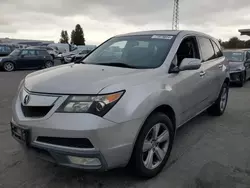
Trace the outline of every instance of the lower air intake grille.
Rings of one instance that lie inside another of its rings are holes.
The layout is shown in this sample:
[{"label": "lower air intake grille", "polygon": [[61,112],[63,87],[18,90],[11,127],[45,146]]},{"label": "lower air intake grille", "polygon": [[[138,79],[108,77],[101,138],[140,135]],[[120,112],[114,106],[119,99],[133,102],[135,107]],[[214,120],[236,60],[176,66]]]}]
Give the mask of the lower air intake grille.
[{"label": "lower air intake grille", "polygon": [[92,144],[88,139],[84,138],[67,138],[51,137],[38,137],[37,140],[38,141],[43,143],[56,145],[68,147],[81,148],[94,148]]}]

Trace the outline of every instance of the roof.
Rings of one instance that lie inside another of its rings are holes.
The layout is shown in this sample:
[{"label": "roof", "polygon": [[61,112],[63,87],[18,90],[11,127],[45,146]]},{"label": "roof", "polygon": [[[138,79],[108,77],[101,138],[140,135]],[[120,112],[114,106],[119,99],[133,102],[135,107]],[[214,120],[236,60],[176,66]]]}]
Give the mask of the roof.
[{"label": "roof", "polygon": [[144,31],[134,32],[118,35],[116,36],[124,36],[141,35],[178,35],[179,33],[186,34],[197,34],[206,35],[210,37],[212,37],[204,33],[195,31],[187,30],[150,30],[148,31]]},{"label": "roof", "polygon": [[215,38],[207,34],[201,32],[189,30],[148,30],[150,31],[146,31],[134,32],[125,34],[117,35],[114,37],[127,36],[144,35],[177,35],[181,33],[183,36],[191,34],[189,35],[199,35],[207,37],[214,39],[215,39]]},{"label": "roof", "polygon": [[164,34],[172,35],[176,35],[181,31],[173,30],[151,30],[147,31],[141,31],[128,33],[119,35],[117,36],[121,36],[136,35],[155,35],[153,34],[162,35],[166,35]]}]

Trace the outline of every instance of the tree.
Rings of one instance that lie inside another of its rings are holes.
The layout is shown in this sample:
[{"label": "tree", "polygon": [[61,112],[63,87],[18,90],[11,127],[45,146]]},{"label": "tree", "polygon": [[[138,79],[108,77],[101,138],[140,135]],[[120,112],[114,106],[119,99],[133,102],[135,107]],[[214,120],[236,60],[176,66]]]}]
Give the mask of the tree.
[{"label": "tree", "polygon": [[61,34],[60,43],[68,43],[69,42],[69,38],[68,33],[65,29],[65,31],[63,30],[62,29]]},{"label": "tree", "polygon": [[221,45],[226,49],[230,49],[245,48],[249,48],[250,46],[250,41],[245,41],[241,40],[237,37],[233,37],[228,40],[230,41],[227,41],[221,42]]},{"label": "tree", "polygon": [[85,41],[84,34],[82,27],[81,28],[80,24],[78,24],[76,25],[74,30],[72,30],[71,35],[71,44],[80,45],[85,45]]},{"label": "tree", "polygon": [[71,44],[74,44],[75,38],[75,30],[72,30],[71,35]]}]

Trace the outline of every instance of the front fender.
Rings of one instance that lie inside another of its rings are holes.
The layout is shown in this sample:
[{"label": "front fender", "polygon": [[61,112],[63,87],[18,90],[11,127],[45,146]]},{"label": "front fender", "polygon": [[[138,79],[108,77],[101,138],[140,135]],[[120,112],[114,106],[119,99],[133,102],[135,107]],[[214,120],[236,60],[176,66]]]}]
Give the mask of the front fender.
[{"label": "front fender", "polygon": [[180,105],[171,86],[157,83],[153,82],[154,83],[148,83],[146,84],[133,86],[126,90],[126,91],[122,98],[118,102],[104,117],[105,118],[115,122],[120,123],[140,118],[145,119],[148,117],[153,110],[162,105],[169,105],[174,111],[176,115],[176,120],[177,126],[180,121],[179,117],[180,111]]}]

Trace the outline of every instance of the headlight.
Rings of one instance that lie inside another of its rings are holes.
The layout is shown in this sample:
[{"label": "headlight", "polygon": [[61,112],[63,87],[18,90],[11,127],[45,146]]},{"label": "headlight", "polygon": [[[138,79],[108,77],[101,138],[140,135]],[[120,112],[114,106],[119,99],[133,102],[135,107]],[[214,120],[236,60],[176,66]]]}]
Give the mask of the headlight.
[{"label": "headlight", "polygon": [[89,113],[100,116],[104,116],[119,100],[121,98],[125,91],[120,91],[115,93],[109,94],[100,95],[86,96],[82,95],[70,96],[68,98],[58,109],[57,112],[66,113]]}]

